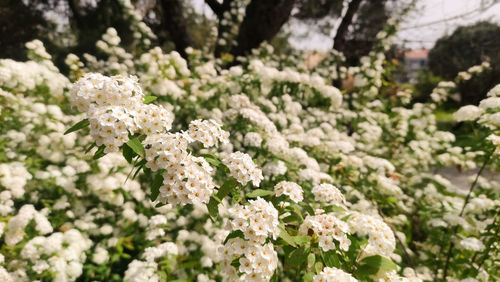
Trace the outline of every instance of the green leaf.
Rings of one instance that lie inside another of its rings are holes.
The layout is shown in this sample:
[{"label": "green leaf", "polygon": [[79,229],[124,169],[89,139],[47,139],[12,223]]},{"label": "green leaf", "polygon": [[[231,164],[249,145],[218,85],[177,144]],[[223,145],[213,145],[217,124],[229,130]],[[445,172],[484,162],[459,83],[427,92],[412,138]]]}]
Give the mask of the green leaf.
[{"label": "green leaf", "polygon": [[88,126],[89,126],[89,121],[88,119],[84,119],[74,125],[65,132],[64,135],[66,135],[72,132],[79,130]]},{"label": "green leaf", "polygon": [[137,178],[136,177],[139,173],[146,163],[146,160],[145,159],[141,160],[138,164],[136,164],[137,169],[134,174],[132,178],[133,179]]},{"label": "green leaf", "polygon": [[313,267],[315,262],[316,258],[314,254],[315,253],[310,253],[307,258],[307,263],[308,267]]},{"label": "green leaf", "polygon": [[93,143],[89,146],[89,147],[85,149],[85,154],[86,154],[97,145],[96,144],[95,142]]},{"label": "green leaf", "polygon": [[162,172],[158,172],[153,180],[151,187],[151,193],[150,197],[151,201],[155,201],[157,198],[159,194],[159,189],[160,187],[163,183],[163,179]]},{"label": "green leaf", "polygon": [[126,145],[122,147],[123,151],[124,152],[122,152],[125,159],[126,159],[128,163],[132,163],[133,158],[138,155],[132,150],[132,148],[130,146]]},{"label": "green leaf", "polygon": [[166,272],[163,270],[159,271],[157,271],[157,273],[160,277],[160,281],[166,281],[168,280],[168,276]]},{"label": "green leaf", "polygon": [[306,273],[303,277],[302,276],[303,281],[313,281],[313,277],[315,276],[315,273],[311,272]]},{"label": "green leaf", "polygon": [[322,271],[323,267],[323,266],[322,262],[319,262],[319,261],[315,263],[314,268],[316,272],[316,273],[320,273]]},{"label": "green leaf", "polygon": [[230,193],[233,188],[237,186],[238,183],[236,179],[232,178],[231,178],[225,182],[219,189],[216,195],[216,196],[221,200]]},{"label": "green leaf", "polygon": [[280,225],[278,226],[281,232],[280,231],[279,237],[283,239],[285,242],[294,247],[296,247],[296,245],[294,241],[294,239],[286,230],[283,225]]},{"label": "green leaf", "polygon": [[314,210],[311,206],[306,203],[303,203],[301,206],[303,207],[305,211],[309,213],[310,216],[311,214],[311,216],[315,214]]},{"label": "green leaf", "polygon": [[212,197],[217,203],[222,204],[222,200],[220,199],[215,195],[211,195],[211,199]]},{"label": "green leaf", "polygon": [[299,267],[306,261],[308,256],[310,252],[310,248],[302,246],[303,247],[298,248],[291,252],[287,261],[289,264],[295,267]]},{"label": "green leaf", "polygon": [[294,236],[293,239],[295,243],[299,245],[303,245],[310,242],[311,238],[312,237],[306,236]]},{"label": "green leaf", "polygon": [[397,270],[397,264],[396,264],[389,259],[379,255],[374,255],[376,256],[372,256],[364,258],[361,262],[368,265],[372,266],[377,267],[377,269],[387,270],[388,271]]},{"label": "green leaf", "polygon": [[146,104],[150,103],[156,100],[159,97],[153,96],[145,96],[144,99],[143,103]]},{"label": "green leaf", "polygon": [[144,156],[145,152],[145,150],[140,140],[136,137],[132,137],[126,144],[128,146],[137,154],[143,156]]},{"label": "green leaf", "polygon": [[120,255],[119,253],[115,253],[111,258],[111,262],[115,262],[115,261],[119,260],[120,256]]},{"label": "green leaf", "polygon": [[[219,188],[217,194],[215,195],[218,200],[220,201],[229,194],[232,190],[234,188],[238,185],[238,183],[234,178],[230,178]],[[217,216],[218,214],[218,201],[213,197],[211,197],[209,203],[207,204],[207,208],[209,212],[209,214],[213,221]]]},{"label": "green leaf", "polygon": [[219,160],[217,156],[211,153],[205,153],[207,154],[203,154],[200,156],[204,157],[207,162],[214,166],[219,167],[221,165],[221,161]]},{"label": "green leaf", "polygon": [[209,203],[207,204],[207,208],[210,216],[214,221],[218,214],[218,205],[216,201],[213,197],[211,197]]},{"label": "green leaf", "polygon": [[361,260],[361,265],[357,268],[355,272],[357,276],[367,276],[375,274],[381,269],[386,271],[397,270],[397,266],[395,263],[388,259],[379,255],[367,257]]},{"label": "green leaf", "polygon": [[326,252],[321,251],[321,256],[326,266],[331,267],[340,267],[341,265],[340,261],[338,257],[338,256],[334,250],[330,250]]},{"label": "green leaf", "polygon": [[257,189],[252,191],[246,195],[249,198],[253,198],[262,197],[274,194],[274,192],[269,190]]},{"label": "green leaf", "polygon": [[238,238],[244,238],[244,233],[240,230],[235,230],[233,231],[227,235],[227,236],[224,241],[224,244],[226,244],[229,239],[234,238],[240,237]]},{"label": "green leaf", "polygon": [[325,212],[329,213],[332,212],[344,212],[346,211],[343,207],[335,205],[330,205],[323,208]]},{"label": "green leaf", "polygon": [[158,208],[167,205],[164,203],[160,202],[156,204],[155,207],[156,208]]},{"label": "green leaf", "polygon": [[116,244],[116,249],[120,254],[123,253],[123,245],[122,247],[121,242],[119,239],[117,246]]},{"label": "green leaf", "polygon": [[93,157],[94,160],[96,160],[104,156],[105,155],[104,151],[105,147],[105,145],[101,145],[95,153]]}]

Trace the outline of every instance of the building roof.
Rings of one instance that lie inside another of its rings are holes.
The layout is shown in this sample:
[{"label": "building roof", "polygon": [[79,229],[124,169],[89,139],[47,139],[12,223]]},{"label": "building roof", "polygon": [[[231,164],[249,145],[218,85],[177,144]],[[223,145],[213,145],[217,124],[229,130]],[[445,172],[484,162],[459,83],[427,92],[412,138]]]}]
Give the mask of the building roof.
[{"label": "building roof", "polygon": [[421,48],[423,49],[419,49],[407,50],[404,54],[406,59],[427,59],[429,53],[429,49]]}]

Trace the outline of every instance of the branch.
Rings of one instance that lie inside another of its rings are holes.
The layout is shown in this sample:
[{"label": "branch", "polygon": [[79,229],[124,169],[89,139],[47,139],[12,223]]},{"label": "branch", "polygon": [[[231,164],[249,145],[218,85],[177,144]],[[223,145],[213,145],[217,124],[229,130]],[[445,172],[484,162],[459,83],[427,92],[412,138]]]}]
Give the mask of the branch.
[{"label": "branch", "polygon": [[[494,153],[494,149],[486,158],[483,164],[480,169],[476,175],[474,182],[472,183],[468,193],[466,197],[460,213],[459,216],[460,218],[463,215],[465,208],[469,201],[472,193],[482,172],[485,168],[491,157]],[[448,270],[451,257],[452,250],[454,245],[451,237],[450,238],[450,244],[448,248],[446,260],[444,269],[443,274],[443,281],[446,281],[447,273]],[[452,236],[456,234],[458,230],[459,225],[456,225],[451,236]]]},{"label": "branch", "polygon": [[345,47],[345,38],[347,34],[348,28],[351,24],[354,16],[358,9],[362,0],[351,0],[348,6],[346,13],[342,19],[341,23],[338,28],[334,39],[334,44],[333,48],[339,51],[343,51]]},{"label": "branch", "polygon": [[223,8],[221,3],[220,3],[216,0],[205,0],[205,2],[217,16],[218,18],[222,18],[221,17],[224,11],[221,9]]}]

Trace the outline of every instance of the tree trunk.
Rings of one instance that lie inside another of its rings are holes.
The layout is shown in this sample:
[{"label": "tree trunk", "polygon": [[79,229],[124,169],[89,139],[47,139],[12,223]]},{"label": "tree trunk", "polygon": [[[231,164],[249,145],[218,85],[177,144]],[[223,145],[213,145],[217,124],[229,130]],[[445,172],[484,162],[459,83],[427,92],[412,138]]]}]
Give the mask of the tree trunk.
[{"label": "tree trunk", "polygon": [[334,44],[333,48],[337,50],[342,52],[344,50],[345,46],[346,38],[345,38],[347,34],[348,28],[351,24],[354,16],[358,9],[362,0],[351,0],[348,6],[346,13],[342,19],[341,23],[338,28],[334,39]]},{"label": "tree trunk", "polygon": [[186,53],[185,50],[186,48],[194,45],[194,41],[191,36],[188,30],[187,24],[183,14],[183,8],[182,4],[180,0],[161,0],[161,5],[163,17],[163,25],[170,35],[172,41],[174,42],[176,50],[182,55],[180,56],[186,57]]},{"label": "tree trunk", "polygon": [[262,42],[271,40],[279,31],[283,25],[289,19],[295,0],[252,0],[246,9],[246,15],[240,27],[238,36],[237,37],[237,46],[235,46],[231,52],[234,56],[244,55],[252,49],[258,47]]},{"label": "tree trunk", "polygon": [[221,3],[217,2],[217,0],[205,0],[205,1],[216,15],[218,19],[218,31],[217,38],[215,42],[215,48],[214,53],[215,57],[220,57],[221,54],[223,49],[224,49],[223,46],[219,45],[219,40],[221,39],[222,35],[223,32],[228,28],[224,26],[220,23],[222,22],[224,13],[230,10],[231,6],[231,3],[235,0],[225,0]]}]

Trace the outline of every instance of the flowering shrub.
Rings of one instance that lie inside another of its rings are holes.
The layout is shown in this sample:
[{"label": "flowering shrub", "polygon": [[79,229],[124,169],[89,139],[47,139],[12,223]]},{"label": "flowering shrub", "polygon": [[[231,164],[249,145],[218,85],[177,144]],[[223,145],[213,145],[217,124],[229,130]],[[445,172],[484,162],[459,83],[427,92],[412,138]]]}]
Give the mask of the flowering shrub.
[{"label": "flowering shrub", "polygon": [[[474,131],[468,140],[460,140],[452,133],[439,130],[433,111],[452,94],[457,84],[443,81],[433,92],[429,103],[411,103],[411,91],[390,91],[389,66],[383,52],[389,44],[395,23],[390,21],[387,30],[379,35],[380,45],[356,67],[341,67],[342,56],[333,51],[323,64],[309,71],[298,58],[292,63],[278,60],[269,46],[263,46],[231,68],[197,50],[188,49],[188,62],[175,52],[165,54],[158,47],[133,56],[120,47],[116,31],[110,28],[97,45],[108,57],[104,60],[86,54],[85,63],[75,55],[68,56],[69,79],[56,69],[39,41],[27,43],[31,61],[0,60],[0,242],[0,281],[54,280],[59,281],[161,281],[178,279],[204,281],[293,281],[425,281],[443,279],[453,281],[498,280],[498,228],[499,184],[481,176],[483,170],[498,171],[500,147],[500,84],[477,106],[465,106],[456,112],[455,119]],[[434,171],[449,166],[479,170],[468,190],[459,189]],[[340,90],[331,85],[332,80],[353,77],[353,88]],[[459,75],[457,81],[480,73],[487,63]]]}]

